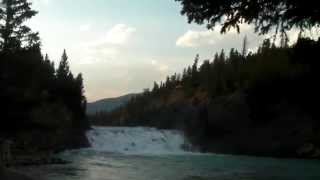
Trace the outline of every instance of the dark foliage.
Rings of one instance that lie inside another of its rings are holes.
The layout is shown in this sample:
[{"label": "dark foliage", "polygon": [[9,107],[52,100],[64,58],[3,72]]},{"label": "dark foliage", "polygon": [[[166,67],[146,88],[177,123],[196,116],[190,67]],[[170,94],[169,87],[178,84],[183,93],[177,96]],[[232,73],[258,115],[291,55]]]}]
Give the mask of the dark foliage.
[{"label": "dark foliage", "polygon": [[[183,129],[188,135],[191,140],[203,146],[207,151],[212,141],[229,136],[234,138],[230,143],[230,152],[237,149],[237,153],[244,152],[248,153],[247,148],[258,154],[270,153],[276,146],[272,146],[274,139],[272,133],[277,137],[283,136],[279,148],[285,147],[293,149],[303,145],[304,141],[317,142],[317,132],[320,127],[317,103],[320,99],[318,86],[314,84],[319,81],[319,73],[316,68],[317,60],[316,55],[320,50],[319,41],[300,37],[295,45],[290,46],[277,47],[271,44],[269,40],[265,40],[256,53],[243,54],[234,49],[230,50],[229,55],[225,55],[225,51],[216,54],[212,60],[204,60],[202,64],[198,66],[199,55],[196,56],[194,64],[186,68],[181,75],[177,74],[167,77],[166,81],[159,84],[155,82],[152,91],[145,90],[143,94],[133,97],[126,106],[117,109],[112,112],[101,112],[91,117],[94,123],[105,125],[134,126],[151,126],[161,128]],[[267,147],[260,149],[263,145],[257,142],[253,143],[249,141],[256,141],[265,137]],[[308,134],[301,135],[310,124],[313,130],[308,130]],[[256,134],[259,128],[264,129],[265,132]],[[242,147],[233,143],[247,143]],[[249,145],[256,146],[256,150],[251,149]],[[287,150],[283,150],[286,156],[290,154]],[[279,153],[283,151],[275,150],[274,153]],[[253,136],[249,133],[254,133],[258,137]],[[290,132],[290,136],[284,133]],[[238,148],[231,147],[232,144]]]},{"label": "dark foliage", "polygon": [[240,31],[239,25],[242,23],[254,24],[257,32],[264,34],[268,33],[272,28],[276,28],[276,32],[285,32],[295,27],[299,28],[302,30],[309,29],[314,26],[319,26],[320,20],[320,14],[317,0],[307,0],[305,1],[297,0],[222,0],[174,0],[181,3],[182,7],[181,13],[187,16],[189,22],[194,22],[200,24],[207,24],[207,28],[213,28],[217,23],[221,23],[222,27],[221,32],[226,32],[231,28],[235,28]]},{"label": "dark foliage", "polygon": [[[68,70],[67,72],[55,71],[53,64],[48,58],[48,55],[44,60],[41,54],[40,49],[37,47],[32,49],[24,49],[8,53],[6,52],[0,52],[0,94],[3,106],[0,110],[2,115],[1,121],[1,129],[6,131],[25,130],[29,128],[46,128],[53,129],[65,126],[68,126],[68,118],[72,122],[72,126],[79,128],[87,128],[88,124],[86,120],[85,111],[86,100],[83,94],[83,81],[80,73],[75,79],[71,73],[67,68],[63,68],[64,63],[60,63],[59,69]],[[61,116],[67,119],[66,122],[60,122],[62,119],[49,119],[55,116]],[[61,62],[67,62],[65,58]],[[62,114],[58,115],[59,111]]]},{"label": "dark foliage", "polygon": [[37,14],[37,12],[31,9],[31,3],[26,0],[2,0],[0,2],[4,6],[0,6],[0,34],[1,38],[0,45],[0,49],[7,51],[11,51],[19,49],[23,47],[26,48],[31,48],[35,46],[39,46],[40,44],[39,38],[37,33],[32,32],[30,28],[24,24],[25,21],[31,18]]},{"label": "dark foliage", "polygon": [[[37,13],[30,8],[31,4],[26,0],[4,0],[0,10],[0,93],[1,105],[0,112],[1,116],[0,121],[0,136],[7,136],[16,140],[18,145],[20,142],[26,148],[26,143],[30,144],[29,148],[37,148],[41,147],[51,151],[63,148],[77,142],[69,142],[69,139],[80,137],[79,135],[89,128],[89,124],[86,117],[86,99],[84,95],[83,79],[81,74],[74,77],[69,68],[68,59],[66,51],[63,52],[62,59],[56,71],[54,64],[50,59],[48,55],[42,56],[41,52],[39,39],[37,33],[32,33],[30,28],[22,24]],[[36,135],[34,134],[42,134],[42,136]]]}]

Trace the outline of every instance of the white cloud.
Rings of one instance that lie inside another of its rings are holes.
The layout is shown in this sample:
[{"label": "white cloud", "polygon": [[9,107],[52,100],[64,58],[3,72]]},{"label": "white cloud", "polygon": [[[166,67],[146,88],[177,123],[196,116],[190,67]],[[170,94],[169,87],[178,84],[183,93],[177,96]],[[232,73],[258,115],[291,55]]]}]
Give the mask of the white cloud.
[{"label": "white cloud", "polygon": [[110,29],[102,39],[100,42],[103,44],[110,44],[121,45],[127,43],[132,34],[133,33],[137,30],[136,29],[128,26],[124,24],[118,24],[116,25]]},{"label": "white cloud", "polygon": [[[220,33],[221,26],[217,26],[214,30],[205,30],[199,31],[193,30],[189,30],[184,34],[178,38],[176,42],[176,46],[183,47],[191,47],[210,46],[216,44],[218,44],[225,39],[230,37],[237,36],[239,35],[235,29],[231,29],[229,32],[224,35]],[[240,27],[241,33],[247,33],[253,29],[252,27],[246,24],[241,24]]]},{"label": "white cloud", "polygon": [[91,24],[84,24],[80,26],[79,29],[81,32],[86,32],[90,30],[92,26]]},{"label": "white cloud", "polygon": [[[80,52],[82,52],[84,58],[81,58],[79,64],[93,64],[104,61],[111,60],[119,59],[119,55],[120,57],[122,55],[119,53],[124,51],[124,46],[128,44],[130,39],[135,31],[135,28],[127,26],[128,25],[122,24],[117,24],[107,31],[105,35],[104,35],[100,38],[91,42],[82,43]],[[91,27],[89,26],[91,25],[84,25],[79,29],[86,30]]]},{"label": "white cloud", "polygon": [[[120,64],[116,61],[100,63],[98,65],[90,66],[84,63],[86,70],[82,73],[86,74],[85,80],[86,90],[86,95],[89,101],[93,101],[99,99],[103,97],[114,97],[122,95],[131,92],[141,92],[143,88],[152,88],[154,80],[158,82],[165,79],[168,74],[169,67],[163,62],[158,61],[151,58],[146,57],[139,63],[135,63],[131,64],[127,62]],[[131,58],[127,57],[132,61],[136,62],[141,59]]]},{"label": "white cloud", "polygon": [[151,60],[151,63],[150,63],[154,68],[155,69],[160,72],[163,73],[168,73],[169,68],[168,65],[161,63],[156,60]]},{"label": "white cloud", "polygon": [[80,58],[79,64],[82,65],[88,65],[96,63],[97,63],[101,60],[96,59],[91,56],[86,56],[88,57],[85,57],[81,59]]},{"label": "white cloud", "polygon": [[214,44],[217,38],[220,38],[218,37],[216,32],[208,30],[206,31],[198,31],[188,30],[185,34],[178,38],[177,42],[176,40],[176,45],[182,47],[196,47],[206,45],[210,45]]},{"label": "white cloud", "polygon": [[83,47],[81,50],[83,55],[80,60],[79,63],[80,64],[85,64],[89,65],[90,64],[94,64],[105,61],[112,60],[117,59],[115,58],[119,55],[119,51],[117,48],[111,47],[100,48],[88,47]]}]

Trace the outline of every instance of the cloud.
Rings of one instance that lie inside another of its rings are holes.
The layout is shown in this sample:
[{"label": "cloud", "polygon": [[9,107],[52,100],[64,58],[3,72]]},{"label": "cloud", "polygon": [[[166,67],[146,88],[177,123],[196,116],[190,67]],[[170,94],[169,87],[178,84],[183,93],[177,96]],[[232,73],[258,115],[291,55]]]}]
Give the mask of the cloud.
[{"label": "cloud", "polygon": [[84,24],[80,26],[79,29],[81,32],[86,32],[90,30],[92,26],[91,24]]},{"label": "cloud", "polygon": [[136,29],[128,26],[124,24],[118,24],[116,25],[110,29],[102,39],[100,42],[102,44],[107,44],[122,45],[127,43],[132,34],[133,33],[137,30]]},{"label": "cloud", "polygon": [[[127,62],[122,64],[120,64],[114,61],[110,62],[100,62],[99,65],[91,66],[85,66],[86,68],[83,73],[86,74],[85,81],[86,91],[86,95],[89,101],[93,101],[99,99],[103,97],[114,97],[122,95],[131,92],[141,92],[143,88],[152,88],[154,80],[158,82],[165,79],[166,75],[168,75],[169,67],[165,63],[155,60],[151,58],[142,58],[142,62],[136,63],[131,64]],[[133,57],[129,60],[136,61],[140,60]]]},{"label": "cloud", "polygon": [[213,45],[218,37],[216,33],[217,32],[206,30],[208,31],[198,31],[188,30],[185,34],[178,38],[177,42],[176,40],[176,45],[182,47],[197,47],[205,45]]},{"label": "cloud", "polygon": [[[235,29],[231,29],[228,33],[224,35],[220,33],[221,26],[217,26],[214,30],[204,30],[200,31],[194,30],[189,30],[177,39],[176,44],[176,46],[181,47],[194,47],[211,46],[219,43],[223,40],[229,37],[235,36],[239,35]],[[246,24],[241,24],[240,27],[242,33],[246,33],[250,31],[252,31],[252,27]]]},{"label": "cloud", "polygon": [[150,63],[155,69],[156,70],[162,73],[166,73],[167,75],[169,68],[169,66],[165,64],[161,63],[156,60],[151,60],[151,63]]},{"label": "cloud", "polygon": [[98,48],[94,48],[86,47],[81,50],[84,56],[80,58],[79,64],[84,64],[88,65],[90,64],[94,64],[105,61],[110,60],[116,59],[116,58],[119,54],[119,50],[116,48],[112,47]]},{"label": "cloud", "polygon": [[[130,27],[124,24],[118,24],[114,26],[109,30],[100,38],[91,42],[87,42],[82,44],[81,46],[81,50],[82,54],[86,54],[80,59],[79,64],[94,64],[102,61],[119,59],[119,56],[121,56],[120,52],[122,52],[125,50],[125,46],[129,44],[130,41],[129,41],[133,34],[136,30],[132,27]],[[84,25],[79,29],[86,30],[91,26],[89,25]]]}]

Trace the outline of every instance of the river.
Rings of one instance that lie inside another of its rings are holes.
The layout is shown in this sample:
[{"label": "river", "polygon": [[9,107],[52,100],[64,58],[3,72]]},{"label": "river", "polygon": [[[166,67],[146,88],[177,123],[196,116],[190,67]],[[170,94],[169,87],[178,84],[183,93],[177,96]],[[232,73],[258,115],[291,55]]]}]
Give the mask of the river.
[{"label": "river", "polygon": [[320,162],[316,160],[281,159],[226,155],[208,154],[203,154],[195,152],[188,152],[181,148],[190,146],[184,138],[182,133],[178,131],[164,130],[159,130],[151,128],[111,128],[96,127],[88,133],[88,138],[92,144],[92,148],[64,152],[59,155],[62,158],[73,162],[66,165],[52,165],[37,167],[31,167],[25,168],[25,171],[36,177],[48,180],[320,180]]}]

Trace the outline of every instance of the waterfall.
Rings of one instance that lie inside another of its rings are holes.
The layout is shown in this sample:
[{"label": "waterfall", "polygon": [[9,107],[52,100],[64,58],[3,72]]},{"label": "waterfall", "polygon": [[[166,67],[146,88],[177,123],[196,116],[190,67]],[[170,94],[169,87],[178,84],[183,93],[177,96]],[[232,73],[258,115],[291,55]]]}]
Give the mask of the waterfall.
[{"label": "waterfall", "polygon": [[189,150],[190,145],[185,138],[182,132],[175,130],[159,130],[154,128],[140,127],[128,128],[130,127],[93,127],[93,129],[88,132],[87,135],[93,149],[97,151],[102,151],[107,152],[127,154],[178,154],[185,153],[187,148]]}]

